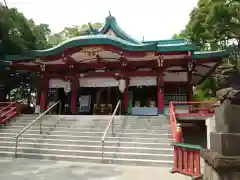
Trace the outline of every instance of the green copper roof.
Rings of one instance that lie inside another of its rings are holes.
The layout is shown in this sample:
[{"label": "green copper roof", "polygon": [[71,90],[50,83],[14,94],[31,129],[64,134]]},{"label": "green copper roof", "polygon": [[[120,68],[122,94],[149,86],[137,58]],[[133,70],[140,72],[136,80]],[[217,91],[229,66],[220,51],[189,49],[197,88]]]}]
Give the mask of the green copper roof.
[{"label": "green copper roof", "polygon": [[146,44],[151,43],[157,43],[158,49],[161,52],[168,52],[170,48],[172,52],[173,51],[194,51],[199,50],[196,44],[195,44],[191,42],[186,39],[172,39],[168,40],[164,40],[148,41],[143,41],[142,43]]},{"label": "green copper roof", "polygon": [[[78,46],[99,45],[111,45],[119,48],[123,50],[132,51],[149,51],[164,52],[185,51],[189,51],[193,52],[192,57],[194,59],[208,58],[215,57],[221,57],[229,55],[229,51],[209,52],[195,52],[199,51],[198,47],[192,42],[185,39],[172,39],[168,40],[146,41],[140,42],[136,40],[123,31],[118,25],[116,19],[110,14],[106,19],[105,24],[100,31],[96,30],[91,28],[91,32],[94,31],[94,32],[84,36],[81,36],[69,39],[52,48],[44,50],[36,50],[27,52],[22,55],[9,55],[5,56],[6,61],[29,59],[33,59],[37,57],[49,56],[53,56],[61,53],[65,50],[74,47]],[[117,37],[110,35],[103,34],[110,29],[115,33]]]},{"label": "green copper roof", "polygon": [[161,40],[147,41],[142,41],[142,43],[156,43],[160,45],[169,44],[187,44],[190,42],[186,39],[169,39],[167,40]]},{"label": "green copper roof", "polygon": [[161,52],[167,52],[172,51],[170,52],[177,51],[194,51],[198,50],[198,47],[196,45],[190,44],[159,44],[161,45],[157,44],[158,51]]},{"label": "green copper roof", "polygon": [[221,50],[223,51],[201,51],[195,52],[192,54],[192,58],[195,59],[204,59],[218,57],[226,57],[230,55],[230,51],[226,50]]},{"label": "green copper roof", "polygon": [[120,38],[135,44],[140,44],[142,43],[138,41],[133,38],[121,29],[118,24],[115,17],[111,15],[110,14],[107,18],[106,16],[105,24],[100,31],[100,33],[104,34],[105,33],[110,29]]},{"label": "green copper roof", "polygon": [[157,51],[157,46],[155,43],[147,44],[135,44],[117,37],[110,36],[106,35],[91,35],[89,36],[81,36],[69,39],[52,48],[44,50],[38,50],[30,51],[21,56],[17,55],[12,55],[6,56],[6,60],[9,61],[15,60],[30,59],[35,58],[33,57],[52,56],[61,53],[66,49],[78,46],[97,45],[113,45],[118,47],[122,49],[122,50],[135,51]]}]

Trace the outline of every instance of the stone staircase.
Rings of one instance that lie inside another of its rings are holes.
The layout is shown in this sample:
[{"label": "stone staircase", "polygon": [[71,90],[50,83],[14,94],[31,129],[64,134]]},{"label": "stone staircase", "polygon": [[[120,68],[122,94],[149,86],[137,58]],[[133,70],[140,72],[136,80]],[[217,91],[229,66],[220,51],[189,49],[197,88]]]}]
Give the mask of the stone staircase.
[{"label": "stone staircase", "polygon": [[[170,125],[164,116],[149,117],[119,116],[115,118],[115,137],[113,137],[110,129],[104,145],[104,156],[103,161],[101,155],[101,137],[110,119],[110,116],[67,116],[49,115],[44,117],[43,124],[43,128],[44,134],[40,134],[39,127],[39,123],[35,124],[24,133],[19,140],[18,149],[18,157],[34,158],[86,162],[108,163],[115,164],[140,165],[155,166],[170,166],[173,162],[173,149],[170,144],[171,142],[171,136]],[[14,136],[19,133],[20,129],[24,127],[37,117],[33,115],[23,115],[16,118],[0,130],[0,156],[14,156],[15,146],[15,140]],[[58,123],[55,127],[56,121]]]}]

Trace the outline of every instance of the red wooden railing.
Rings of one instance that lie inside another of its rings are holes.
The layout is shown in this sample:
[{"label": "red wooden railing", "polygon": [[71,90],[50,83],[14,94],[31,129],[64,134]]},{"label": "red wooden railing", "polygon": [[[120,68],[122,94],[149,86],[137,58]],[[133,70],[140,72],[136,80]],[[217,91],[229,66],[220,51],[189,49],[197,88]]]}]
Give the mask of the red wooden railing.
[{"label": "red wooden railing", "polygon": [[213,105],[217,103],[214,101],[201,101],[199,102],[171,102],[174,109],[175,115],[176,117],[183,116],[189,116],[193,117],[206,116],[206,117],[211,116],[214,114],[214,110]]},{"label": "red wooden railing", "polygon": [[4,124],[8,122],[11,118],[17,115],[17,110],[15,102],[0,102],[0,124]]},{"label": "red wooden railing", "polygon": [[170,101],[169,106],[170,121],[171,122],[172,136],[173,140],[176,141],[176,136],[177,122],[175,114],[175,108],[172,101],[171,103]]},{"label": "red wooden railing", "polygon": [[175,142],[171,144],[174,146],[174,166],[171,171],[171,173],[180,173],[193,177],[193,179],[200,179],[202,178],[200,162],[200,152],[201,146],[188,144],[184,143],[177,143]]},{"label": "red wooden railing", "polygon": [[200,152],[201,146],[196,145],[192,145],[184,143],[181,143],[183,138],[178,136],[182,136],[182,134],[181,129],[179,132],[177,121],[177,117],[181,116],[182,117],[186,116],[186,117],[190,116],[191,117],[200,117],[198,116],[204,117],[213,116],[214,112],[213,105],[217,102],[208,101],[204,101],[206,102],[170,102],[169,105],[170,123],[171,121],[172,133],[173,142],[172,144],[174,147],[174,166],[171,171],[173,173],[180,173],[193,177],[193,179],[201,179],[202,175],[201,176],[200,156]]}]

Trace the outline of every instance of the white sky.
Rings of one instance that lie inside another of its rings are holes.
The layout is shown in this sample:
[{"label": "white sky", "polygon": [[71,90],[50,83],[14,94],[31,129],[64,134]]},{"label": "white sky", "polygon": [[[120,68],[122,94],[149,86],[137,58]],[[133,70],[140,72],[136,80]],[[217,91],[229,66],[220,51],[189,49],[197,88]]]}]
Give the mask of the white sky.
[{"label": "white sky", "polygon": [[89,22],[93,23],[98,22],[104,22],[110,9],[112,16],[115,16],[120,27],[126,32],[138,40],[142,40],[143,35],[146,40],[154,40],[167,39],[171,38],[174,33],[177,33],[185,27],[189,19],[189,14],[196,5],[198,0],[124,0],[52,0],[6,0],[9,7],[17,7],[19,11],[23,12],[27,18],[32,18],[37,23],[44,23],[49,24],[52,31],[55,32],[59,32],[65,27],[73,25],[81,25]]}]

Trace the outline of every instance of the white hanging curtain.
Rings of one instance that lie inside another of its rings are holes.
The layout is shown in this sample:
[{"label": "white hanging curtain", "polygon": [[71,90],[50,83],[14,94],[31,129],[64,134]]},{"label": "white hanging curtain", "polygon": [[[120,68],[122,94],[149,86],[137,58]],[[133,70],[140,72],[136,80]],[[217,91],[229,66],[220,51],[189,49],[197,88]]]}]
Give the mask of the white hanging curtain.
[{"label": "white hanging curtain", "polygon": [[117,87],[118,85],[118,81],[114,78],[82,78],[79,80],[80,86],[81,87]]},{"label": "white hanging curtain", "polygon": [[155,76],[147,76],[143,77],[131,77],[130,81],[129,86],[155,86],[157,85],[156,78]]}]

